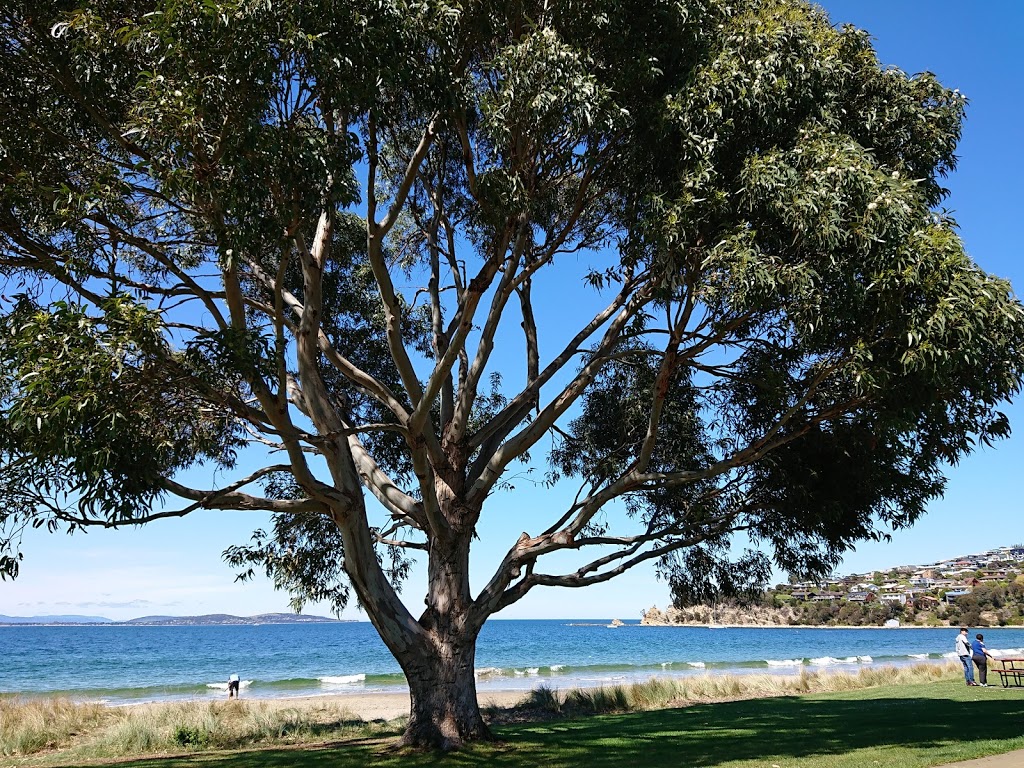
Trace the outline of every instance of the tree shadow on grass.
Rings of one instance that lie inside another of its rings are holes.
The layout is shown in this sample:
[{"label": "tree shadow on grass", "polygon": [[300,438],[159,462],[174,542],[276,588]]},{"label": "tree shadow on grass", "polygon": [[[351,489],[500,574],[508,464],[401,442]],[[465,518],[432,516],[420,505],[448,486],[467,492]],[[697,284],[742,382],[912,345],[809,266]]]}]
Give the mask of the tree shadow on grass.
[{"label": "tree shadow on grass", "polygon": [[519,747],[531,742],[538,745],[558,740],[571,750],[576,743],[588,743],[587,754],[577,753],[578,762],[564,762],[594,768],[629,765],[646,766],[713,766],[730,761],[762,759],[771,755],[782,759],[833,754],[896,746],[930,750],[954,742],[1005,740],[1024,735],[1024,695],[1008,698],[967,702],[933,698],[885,698],[846,700],[791,697],[723,703],[632,715],[612,716],[545,726],[522,727],[513,738]]},{"label": "tree shadow on grass", "polygon": [[840,755],[858,750],[899,746],[925,750],[978,741],[1008,740],[1024,735],[1024,691],[988,690],[992,698],[969,701],[925,697],[838,698],[788,697],[709,704],[675,709],[510,726],[499,730],[503,743],[480,745],[449,755],[397,753],[386,750],[381,742],[345,743],[305,749],[278,749],[132,762],[140,768],[173,768],[197,764],[220,768],[348,768],[375,766],[382,768],[411,768],[415,766],[539,766],[543,768],[590,768],[714,766],[731,761]]}]

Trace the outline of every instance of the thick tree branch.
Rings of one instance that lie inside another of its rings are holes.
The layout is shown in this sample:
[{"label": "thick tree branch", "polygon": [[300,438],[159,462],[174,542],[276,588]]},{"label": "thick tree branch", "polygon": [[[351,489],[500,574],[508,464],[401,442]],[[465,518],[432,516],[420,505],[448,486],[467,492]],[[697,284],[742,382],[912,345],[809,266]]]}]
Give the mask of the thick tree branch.
[{"label": "thick tree branch", "polygon": [[430,120],[417,147],[410,158],[387,215],[380,223],[374,223],[376,237],[382,240],[396,222],[408,195],[420,171],[420,167],[427,154],[436,135],[437,125],[440,116],[436,113]]},{"label": "thick tree branch", "polygon": [[[386,233],[375,221],[377,200],[376,195],[376,174],[379,161],[375,115],[371,111],[368,121],[368,138],[367,147],[368,161],[367,202],[368,206],[367,223],[367,250],[371,267],[377,285],[385,316],[385,330],[388,347],[400,377],[414,407],[419,405],[423,396],[421,386],[402,338],[402,314],[400,304],[383,251],[383,238]],[[402,204],[406,198],[402,195]],[[422,156],[417,162],[417,168]]]},{"label": "thick tree branch", "polygon": [[[249,371],[247,379],[251,388],[271,422],[282,436],[296,480],[306,491],[325,504],[334,505],[339,509],[348,509],[352,503],[352,497],[317,479],[310,469],[300,444],[300,434],[291,421],[287,408],[281,408],[277,398],[271,391],[257,371]],[[223,265],[222,274],[232,326],[242,331],[247,329],[244,296],[239,279],[237,259],[232,259]],[[215,211],[215,217],[223,233],[223,218]]]},{"label": "thick tree branch", "polygon": [[493,347],[493,338],[500,315],[500,308],[507,300],[507,287],[513,276],[525,242],[526,232],[525,221],[521,221],[512,255],[505,258],[511,236],[511,225],[507,227],[478,273],[469,283],[466,292],[460,296],[460,306],[448,334],[451,341],[446,355],[435,371],[432,381],[437,377],[439,372],[450,372],[460,353],[465,352],[465,342],[473,326],[473,321],[484,294],[489,288],[498,271],[504,266],[505,271],[493,300],[490,312],[481,333],[476,357],[461,380],[451,419],[446,430],[446,438],[453,443],[458,443],[465,431],[490,349]]},{"label": "thick tree branch", "polygon": [[521,455],[537,442],[579,397],[597,374],[604,363],[603,356],[615,346],[622,330],[633,316],[652,299],[652,291],[641,288],[632,295],[609,326],[598,347],[588,362],[574,378],[537,416],[530,424],[496,450],[476,477],[472,478],[473,485],[468,498],[472,503],[481,503],[510,462]]},{"label": "thick tree branch", "polygon": [[[460,298],[460,307],[453,322],[454,330],[450,329],[447,334],[449,342],[444,354],[437,362],[425,389],[423,398],[417,407],[410,421],[410,430],[418,434],[423,428],[435,399],[445,382],[449,380],[453,368],[471,330],[478,305],[502,263],[502,259],[495,253],[483,266],[478,274],[470,283],[468,289]],[[449,439],[456,439],[463,415],[468,409],[467,402],[471,403],[478,382],[474,380],[474,368],[470,367],[469,379],[461,386],[458,398],[454,406],[450,425],[447,430]],[[506,262],[506,274],[512,273],[515,255]],[[480,338],[482,346],[489,331],[493,336],[493,329],[486,326]]]},{"label": "thick tree branch", "polygon": [[634,471],[643,471],[648,465],[653,454],[659,433],[662,414],[672,381],[678,373],[678,354],[680,345],[693,310],[693,291],[688,288],[685,299],[676,319],[669,339],[664,350],[658,372],[651,395],[651,405],[646,434],[633,466]]},{"label": "thick tree branch", "polygon": [[[433,206],[433,213],[425,232],[427,244],[430,271],[428,285],[430,304],[432,344],[433,356],[436,361],[442,360],[449,347],[449,341],[444,328],[444,318],[441,300],[440,249],[438,238],[443,215],[441,193],[438,187],[443,185],[443,174],[436,187],[430,190],[430,196]],[[440,422],[442,427],[451,420],[454,402],[454,386],[450,365],[441,385]]]},{"label": "thick tree branch", "polygon": [[[337,351],[322,328],[318,332],[317,340],[321,351],[327,361],[355,387],[364,394],[374,399],[394,414],[403,423],[407,423],[409,416],[408,411],[386,385],[356,366]],[[247,264],[252,273],[265,287],[280,294],[283,304],[301,321],[304,310],[304,306],[295,295],[283,288],[277,289],[275,281],[260,268],[258,264],[250,261]],[[294,333],[298,333],[298,327],[291,326]]]},{"label": "thick tree branch", "polygon": [[581,350],[584,343],[611,318],[629,304],[640,282],[627,279],[618,294],[606,308],[594,316],[541,372],[497,414],[469,438],[469,448],[476,449],[486,446],[489,450],[481,450],[481,455],[470,471],[470,477],[476,477],[490,458],[498,443],[518,425],[538,400],[540,389],[570,362]]},{"label": "thick tree branch", "polygon": [[355,466],[364,484],[385,508],[392,513],[407,519],[419,529],[425,530],[427,526],[423,505],[400,490],[394,482],[380,467],[354,434],[348,436],[348,443]]}]

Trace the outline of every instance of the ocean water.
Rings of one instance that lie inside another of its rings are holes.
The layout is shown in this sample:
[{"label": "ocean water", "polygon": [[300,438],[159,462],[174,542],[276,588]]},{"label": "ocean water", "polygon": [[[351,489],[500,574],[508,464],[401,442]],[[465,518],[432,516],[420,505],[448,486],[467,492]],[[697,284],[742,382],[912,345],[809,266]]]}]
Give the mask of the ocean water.
[{"label": "ocean water", "polygon": [[[405,677],[369,623],[350,622],[302,625],[144,627],[140,626],[0,626],[0,694],[66,695],[76,699],[121,704],[149,701],[224,697],[228,674],[239,673],[245,698],[286,697],[405,690]],[[553,620],[495,620],[485,625],[477,649],[478,690],[526,690],[542,684],[560,688],[625,683],[660,676],[755,672],[798,673],[801,668],[856,669],[866,665],[905,664],[951,657],[956,629],[865,629],[646,627],[630,624],[611,629],[606,623]],[[1024,628],[984,629],[987,646],[998,654],[1024,656]]]}]

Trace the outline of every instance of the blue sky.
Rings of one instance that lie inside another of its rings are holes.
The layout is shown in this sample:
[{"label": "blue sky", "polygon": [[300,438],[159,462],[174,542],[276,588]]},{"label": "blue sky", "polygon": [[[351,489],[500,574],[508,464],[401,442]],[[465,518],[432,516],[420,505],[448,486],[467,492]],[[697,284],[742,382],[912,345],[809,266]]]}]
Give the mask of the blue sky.
[{"label": "blue sky", "polygon": [[[1024,65],[1018,51],[1024,47],[1024,3],[1008,0],[968,4],[946,0],[832,0],[822,3],[836,23],[849,22],[872,32],[881,61],[911,73],[932,70],[946,86],[959,88],[970,100],[957,172],[947,181],[952,194],[946,204],[954,213],[970,253],[985,270],[1011,280],[1019,292],[1024,292],[1024,263],[1020,257],[1018,206],[1024,198]],[[232,571],[220,560],[224,547],[245,541],[266,519],[253,513],[207,512],[134,530],[92,532],[71,537],[30,531],[25,538],[22,576],[15,582],[0,582],[0,614],[19,615],[79,613],[119,619],[148,614],[234,613],[243,615],[288,610],[286,597],[261,579],[245,585],[234,583]],[[993,449],[980,452],[950,470],[946,497],[932,504],[928,515],[911,530],[895,533],[890,543],[866,543],[846,557],[841,572],[858,572],[896,564],[918,563],[1024,540],[1019,472],[1024,468],[1024,405],[1008,408],[1016,434]],[[668,591],[650,569],[638,569],[607,584],[582,590],[537,590],[498,618],[636,618],[642,608],[668,603]],[[532,511],[559,504],[558,493],[519,482],[515,494],[493,500],[475,562],[482,573],[530,524]],[[418,574],[403,591],[414,610],[424,591]],[[346,611],[345,618],[365,618],[353,607]],[[322,607],[312,606],[306,612],[327,613]]]}]

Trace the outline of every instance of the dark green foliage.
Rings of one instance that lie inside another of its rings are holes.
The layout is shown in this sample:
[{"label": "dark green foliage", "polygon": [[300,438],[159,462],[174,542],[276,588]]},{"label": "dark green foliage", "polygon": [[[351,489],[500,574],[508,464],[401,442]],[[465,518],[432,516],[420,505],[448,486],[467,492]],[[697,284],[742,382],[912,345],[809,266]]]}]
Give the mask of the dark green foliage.
[{"label": "dark green foliage", "polygon": [[1024,624],[1024,584],[1012,581],[1007,584],[981,585],[974,587],[970,593],[957,598],[945,609],[944,616],[951,624],[961,623],[971,627],[1005,625],[1019,626]]},{"label": "dark green foliage", "polygon": [[187,747],[202,748],[208,745],[210,738],[210,734],[206,731],[194,726],[179,726],[173,734],[173,739],[176,744],[183,747]]},{"label": "dark green foliage", "polygon": [[796,612],[795,618],[791,620],[791,624],[813,626],[882,626],[890,619],[906,621],[903,605],[878,602],[862,603],[850,603],[835,601],[827,602],[823,601],[799,604],[793,607]]},{"label": "dark green foliage", "polygon": [[293,610],[300,611],[306,602],[325,601],[338,616],[349,601],[349,589],[342,573],[343,542],[335,524],[328,517],[313,514],[279,515],[274,516],[274,526],[270,535],[261,530],[256,530],[249,545],[229,547],[224,553],[225,561],[239,572],[239,580],[248,580],[253,576],[257,567],[264,571],[277,588],[290,591]]},{"label": "dark green foliage", "polygon": [[673,597],[673,604],[677,607],[714,604],[720,600],[743,606],[760,602],[763,595],[763,586],[771,576],[771,564],[768,556],[763,552],[747,551],[740,556],[731,559],[729,550],[723,546],[716,547],[712,545],[689,547],[666,557],[662,565],[666,572]]},{"label": "dark green foliage", "polygon": [[[808,576],[827,572],[852,545],[913,523],[944,488],[944,468],[1010,432],[1001,404],[1019,392],[1024,371],[1024,309],[1006,282],[985,274],[970,259],[942,205],[967,101],[932,77],[881,68],[866,31],[834,28],[821,10],[801,0],[647,0],[457,4],[398,0],[12,0],[0,9],[0,271],[5,297],[0,312],[0,574],[15,575],[20,530],[139,523],[210,507],[270,512],[270,525],[226,556],[246,576],[261,570],[296,599],[346,604],[350,587],[408,668],[430,670],[470,644],[486,618],[540,586],[596,584],[640,563],[656,561],[682,603],[725,597],[750,600],[773,564]],[[492,574],[470,585],[471,549],[492,494],[514,489],[512,466],[535,461],[546,450],[551,481],[579,484],[573,499],[541,521],[531,514]],[[428,561],[424,615],[411,615],[395,591],[417,551]],[[414,742],[450,748],[435,712],[411,720],[434,731]],[[217,478],[218,488],[186,488],[177,480],[202,464]],[[444,732],[477,739],[487,728],[471,713]],[[561,328],[534,301],[557,295]],[[544,564],[577,555],[576,571],[552,574]]]},{"label": "dark green foliage", "polygon": [[[0,363],[3,369],[5,417],[0,424],[0,478],[9,506],[3,517],[39,526],[47,518],[31,514],[36,507],[58,509],[70,500],[88,516],[113,525],[130,521],[138,511],[148,509],[164,491],[161,479],[205,459],[230,469],[240,442],[237,422],[225,413],[212,412],[202,390],[198,392],[187,355],[176,355],[167,348],[158,316],[123,295],[104,301],[95,317],[82,306],[56,302],[45,308],[23,295],[0,321]],[[6,560],[0,574],[16,576],[16,560]],[[1,538],[0,546],[10,547],[11,539]]]}]

